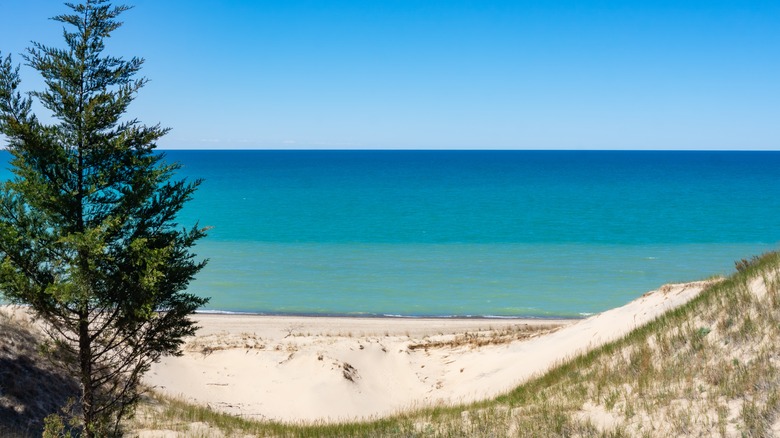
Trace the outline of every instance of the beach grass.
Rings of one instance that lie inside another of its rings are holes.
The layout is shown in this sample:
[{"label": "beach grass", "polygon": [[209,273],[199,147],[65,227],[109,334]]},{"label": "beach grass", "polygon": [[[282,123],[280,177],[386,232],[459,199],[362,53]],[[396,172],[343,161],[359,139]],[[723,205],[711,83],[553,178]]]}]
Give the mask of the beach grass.
[{"label": "beach grass", "polygon": [[[585,436],[611,437],[632,436],[772,436],[780,433],[780,349],[780,253],[770,253],[737,263],[737,273],[714,282],[690,302],[631,332],[621,339],[576,357],[494,399],[466,405],[424,408],[373,421],[331,424],[287,424],[243,419],[155,394],[143,406],[132,426],[136,431],[169,431],[176,436],[431,436],[453,437],[480,436]],[[484,339],[473,347],[480,348]]]}]

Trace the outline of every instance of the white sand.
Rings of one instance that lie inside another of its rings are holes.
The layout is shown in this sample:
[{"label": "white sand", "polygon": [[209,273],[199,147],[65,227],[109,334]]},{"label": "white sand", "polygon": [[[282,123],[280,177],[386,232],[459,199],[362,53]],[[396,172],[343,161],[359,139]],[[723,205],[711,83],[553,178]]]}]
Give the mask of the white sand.
[{"label": "white sand", "polygon": [[[622,337],[634,328],[695,297],[706,282],[663,286],[622,307],[578,321],[512,320],[322,318],[214,315],[199,315],[195,318],[203,328],[187,343],[183,357],[166,358],[148,373],[147,382],[159,391],[249,418],[289,421],[328,421],[362,419],[390,414],[405,409],[440,403],[468,402],[497,395],[512,389],[520,383],[583,351]],[[554,324],[563,325],[550,333],[533,335],[527,339],[514,339],[532,326]],[[453,340],[450,344],[418,348],[414,345]],[[493,345],[476,345],[493,340]]]}]

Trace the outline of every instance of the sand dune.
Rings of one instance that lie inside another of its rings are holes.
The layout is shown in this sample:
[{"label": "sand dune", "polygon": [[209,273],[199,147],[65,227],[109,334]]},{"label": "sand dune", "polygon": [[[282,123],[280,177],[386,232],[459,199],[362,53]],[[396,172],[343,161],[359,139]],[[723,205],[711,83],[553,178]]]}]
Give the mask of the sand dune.
[{"label": "sand dune", "polygon": [[621,337],[634,328],[695,297],[707,283],[698,282],[664,286],[624,306],[578,321],[453,319],[320,318],[221,315],[196,315],[201,328],[196,337],[189,340],[182,357],[166,358],[148,373],[146,381],[159,391],[247,418],[287,421],[334,421],[372,418],[419,406],[473,401],[504,393],[525,380],[578,353]]}]

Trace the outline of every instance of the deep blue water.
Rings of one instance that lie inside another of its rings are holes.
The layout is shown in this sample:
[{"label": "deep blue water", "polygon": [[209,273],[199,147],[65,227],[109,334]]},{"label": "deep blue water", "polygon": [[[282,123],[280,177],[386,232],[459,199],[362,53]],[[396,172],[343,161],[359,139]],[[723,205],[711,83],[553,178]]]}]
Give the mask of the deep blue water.
[{"label": "deep blue water", "polygon": [[169,158],[184,163],[184,174],[202,176],[206,181],[188,216],[200,218],[203,223],[216,225],[210,239],[289,243],[542,243],[568,243],[633,245],[705,243],[777,243],[780,239],[777,217],[780,206],[780,153],[723,152],[418,151],[168,151]]},{"label": "deep blue water", "polygon": [[731,272],[735,260],[776,248],[780,240],[780,152],[447,151],[166,151],[168,158],[184,164],[180,176],[205,178],[203,184],[181,216],[182,224],[200,223],[214,228],[195,250],[211,262],[190,289],[213,298],[207,309],[272,313],[433,315],[576,316],[618,306],[666,282],[688,281]]}]

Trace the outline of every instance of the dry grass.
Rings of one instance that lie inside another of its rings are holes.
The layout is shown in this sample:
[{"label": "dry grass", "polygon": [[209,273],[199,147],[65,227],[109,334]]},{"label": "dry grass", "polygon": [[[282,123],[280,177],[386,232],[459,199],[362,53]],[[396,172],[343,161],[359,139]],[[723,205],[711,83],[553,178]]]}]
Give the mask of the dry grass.
[{"label": "dry grass", "polygon": [[451,349],[464,347],[469,348],[477,348],[492,345],[500,345],[507,344],[512,342],[525,340],[552,333],[560,329],[563,326],[554,324],[544,325],[535,325],[526,324],[508,327],[498,330],[476,331],[469,333],[447,336],[443,336],[437,339],[427,339],[423,342],[411,343],[406,347],[409,351],[434,349],[441,348],[447,348]]},{"label": "dry grass", "polygon": [[236,334],[221,333],[212,335],[195,337],[190,340],[184,345],[183,350],[187,352],[199,353],[206,356],[217,351],[234,349],[255,350],[265,350],[268,346],[266,342],[260,337],[254,334],[247,333]]}]

